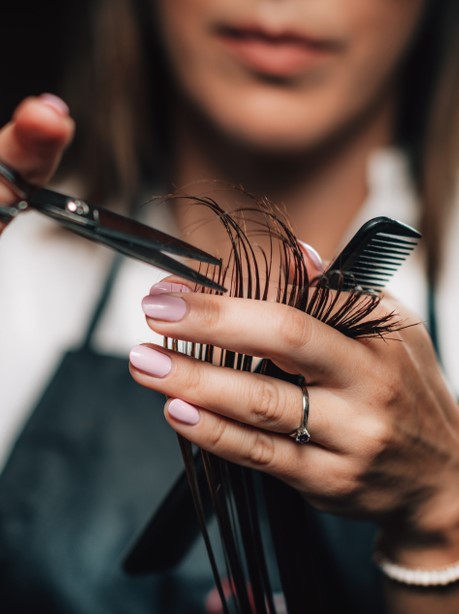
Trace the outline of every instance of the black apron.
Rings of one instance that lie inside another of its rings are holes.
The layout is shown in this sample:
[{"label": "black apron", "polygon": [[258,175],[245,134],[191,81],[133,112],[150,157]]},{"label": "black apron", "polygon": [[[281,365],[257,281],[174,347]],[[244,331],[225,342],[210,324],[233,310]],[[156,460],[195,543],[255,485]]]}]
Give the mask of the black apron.
[{"label": "black apron", "polygon": [[67,353],[19,438],[0,478],[0,611],[9,614],[133,614],[202,612],[205,595],[213,586],[209,564],[199,542],[178,569],[160,576],[130,577],[122,571],[121,562],[133,540],[183,467],[175,434],[165,421],[163,414],[164,396],[135,384],[129,373],[127,359],[98,354],[91,348],[91,339],[109,295],[118,267],[117,263],[111,271],[82,346]]}]

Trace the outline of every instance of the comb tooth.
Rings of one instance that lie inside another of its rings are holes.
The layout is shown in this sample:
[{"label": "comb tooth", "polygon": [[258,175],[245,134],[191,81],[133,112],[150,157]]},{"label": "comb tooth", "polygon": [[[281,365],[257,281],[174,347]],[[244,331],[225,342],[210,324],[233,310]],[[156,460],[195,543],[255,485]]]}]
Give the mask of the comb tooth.
[{"label": "comb tooth", "polygon": [[370,246],[366,246],[361,253],[364,254],[368,254],[373,255],[378,257],[393,256],[397,257],[402,255],[405,259],[410,253],[410,251],[405,251],[390,249],[383,249],[377,248]]},{"label": "comb tooth", "polygon": [[371,242],[377,243],[385,245],[391,245],[404,246],[415,247],[419,243],[415,240],[409,240],[405,241],[398,238],[376,236],[371,239],[370,243]]},{"label": "comb tooth", "polygon": [[386,259],[396,261],[402,262],[407,258],[409,254],[398,254],[375,252],[365,250],[361,255],[361,257],[365,257],[376,262],[380,262]]},{"label": "comb tooth", "polygon": [[413,237],[406,235],[396,235],[389,233],[379,232],[373,235],[373,238],[388,240],[404,243],[403,242],[411,241],[418,242],[420,237]]},{"label": "comb tooth", "polygon": [[372,287],[383,287],[387,284],[387,280],[378,280],[374,281],[368,280],[354,280],[354,283],[357,282],[357,285],[360,285],[365,288]]},{"label": "comb tooth", "polygon": [[358,269],[352,269],[352,274],[355,275],[359,275],[373,277],[376,275],[383,275],[387,277],[388,276],[392,275],[396,272],[394,271],[388,271],[384,269],[382,269],[376,268],[371,270],[362,268]]},{"label": "comb tooth", "polygon": [[412,237],[397,237],[393,235],[384,235],[379,233],[370,238],[370,241],[383,241],[387,243],[402,245],[408,245],[412,243],[417,244],[419,240]]},{"label": "comb tooth", "polygon": [[379,283],[387,283],[388,280],[390,276],[386,278],[384,277],[367,277],[355,276],[355,280],[361,285]]},{"label": "comb tooth", "polygon": [[392,276],[390,275],[382,276],[376,275],[374,276],[370,275],[366,276],[362,275],[355,275],[355,279],[361,280],[367,283],[372,281],[376,282],[381,281],[381,282],[385,282]]},{"label": "comb tooth", "polygon": [[392,256],[384,254],[366,254],[365,252],[360,255],[358,260],[362,262],[374,262],[378,263],[391,264],[393,265],[397,263],[401,263],[407,258],[403,257]]},{"label": "comb tooth", "polygon": [[377,246],[368,246],[362,251],[368,253],[383,256],[400,256],[406,258],[412,253],[413,249],[392,249],[384,248]]},{"label": "comb tooth", "polygon": [[373,249],[384,251],[394,251],[392,250],[401,251],[412,251],[416,246],[416,244],[403,244],[393,243],[378,241],[371,241],[364,247],[369,247]]},{"label": "comb tooth", "polygon": [[387,271],[392,273],[398,270],[398,266],[384,266],[377,264],[369,264],[364,266],[357,262],[352,268],[353,271],[361,271],[365,272],[380,271]]},{"label": "comb tooth", "polygon": [[347,273],[346,277],[352,278],[354,280],[364,280],[367,282],[372,280],[377,281],[386,281],[393,275],[393,271],[387,272],[380,272],[378,271],[374,273],[368,272],[356,271],[352,270]]},{"label": "comb tooth", "polygon": [[378,250],[366,249],[361,253],[369,256],[377,258],[386,257],[406,259],[410,252],[405,253],[400,251]]},{"label": "comb tooth", "polygon": [[406,235],[399,236],[388,233],[377,233],[375,237],[387,240],[395,241],[401,243],[405,243],[412,242],[416,243],[419,241],[420,235],[415,237],[411,237]]},{"label": "comb tooth", "polygon": [[352,273],[355,277],[371,279],[381,278],[382,279],[388,279],[392,276],[393,276],[395,272],[393,271],[388,272],[384,272],[378,271],[374,273],[366,273],[360,271],[354,272]]},{"label": "comb tooth", "polygon": [[385,244],[380,242],[372,241],[365,247],[372,249],[383,251],[388,251],[392,252],[393,251],[397,252],[408,253],[412,251],[416,246],[415,244],[411,245],[401,245],[389,243]]},{"label": "comb tooth", "polygon": [[416,246],[418,242],[412,240],[402,241],[398,239],[397,240],[393,239],[393,240],[388,237],[375,236],[370,239],[369,243],[377,243],[381,244],[394,246],[399,247],[407,247]]}]

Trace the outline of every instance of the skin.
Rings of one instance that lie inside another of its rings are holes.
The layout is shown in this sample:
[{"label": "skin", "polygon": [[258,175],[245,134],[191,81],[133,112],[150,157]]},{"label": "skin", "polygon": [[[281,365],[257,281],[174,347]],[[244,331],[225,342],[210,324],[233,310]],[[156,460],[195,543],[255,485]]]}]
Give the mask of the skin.
[{"label": "skin", "polygon": [[[155,3],[161,33],[180,94],[176,99],[175,118],[175,153],[173,174],[175,186],[205,178],[218,179],[243,186],[253,193],[267,195],[274,201],[285,203],[298,236],[315,247],[326,260],[332,258],[339,242],[366,196],[366,173],[368,157],[374,149],[390,144],[400,61],[407,52],[423,14],[425,0],[379,0],[370,3],[365,0],[329,0],[325,2],[289,0],[279,3],[218,0],[176,0]],[[275,33],[290,31],[329,42],[330,52],[293,76],[279,77],[273,82],[272,76],[252,70],[232,56],[216,34],[221,24],[240,25],[254,24]],[[192,209],[178,211],[179,226],[184,229],[196,225]],[[210,249],[209,239],[203,232],[196,240]],[[325,221],[331,217],[335,220],[332,229]]]},{"label": "skin", "polygon": [[[166,404],[166,417],[173,428],[207,450],[234,462],[273,474],[300,491],[320,509],[343,514],[377,518],[389,535],[395,530],[400,531],[391,547],[398,560],[407,565],[435,566],[458,560],[459,550],[452,542],[450,554],[445,548],[448,530],[458,531],[459,501],[456,485],[452,490],[453,497],[444,506],[445,488],[437,476],[442,473],[451,485],[459,469],[459,461],[449,452],[459,444],[459,415],[456,404],[446,387],[425,328],[421,325],[409,327],[385,342],[378,339],[362,341],[349,339],[329,327],[291,307],[274,303],[259,304],[245,299],[214,297],[191,293],[151,295],[143,304],[170,302],[164,318],[147,318],[152,330],[168,337],[223,346],[231,350],[269,358],[286,371],[303,375],[308,383],[311,409],[308,427],[314,438],[308,446],[299,446],[286,436],[297,428],[301,418],[301,391],[297,386],[260,375],[220,368],[153,346],[147,346],[171,358],[170,372],[157,378],[131,367],[136,381],[172,397],[182,399],[198,408],[199,418],[196,424],[181,423],[167,413],[171,400]],[[418,323],[418,317],[400,309],[393,300],[386,298],[381,306],[384,312],[397,309],[399,317],[408,324]],[[183,317],[171,323],[171,300],[183,304]],[[419,472],[426,459],[422,449],[428,449],[431,471]],[[263,326],[259,324],[260,312],[264,317]],[[271,337],[278,341],[273,348]]]},{"label": "skin", "polygon": [[[373,519],[380,523],[383,548],[394,560],[412,567],[440,567],[459,560],[459,497],[457,479],[459,464],[459,410],[443,379],[423,325],[403,329],[397,340],[351,341],[304,314],[281,305],[189,293],[171,294],[172,299],[184,302],[181,319],[148,318],[148,325],[158,333],[272,358],[279,365],[306,377],[311,401],[309,428],[313,440],[306,446],[297,445],[285,435],[299,426],[301,395],[298,387],[252,374],[228,371],[170,352],[170,371],[160,377],[151,376],[151,368],[130,369],[137,382],[170,396],[164,413],[171,427],[205,449],[232,461],[272,473],[298,489],[321,509]],[[365,168],[371,151],[390,143],[398,68],[421,18],[424,3],[420,0],[353,0],[258,2],[211,0],[166,0],[156,3],[166,46],[183,97],[175,110],[175,177],[178,184],[205,176],[241,182],[283,201],[301,237],[314,243],[327,258],[331,256],[344,230],[362,204],[366,193]],[[302,75],[276,83],[236,64],[214,45],[207,24],[235,16],[272,24],[307,24],[337,41],[336,55]],[[48,109],[38,100],[28,100],[18,109],[11,124],[0,132],[0,157],[37,184],[47,182],[73,130],[71,119]],[[414,591],[388,582],[388,609],[392,612],[456,612],[459,604],[457,585],[445,591],[431,590]],[[194,425],[175,419],[168,410],[173,399],[184,400],[196,408],[198,418]],[[395,308],[405,323],[419,322],[389,297],[380,308],[390,311]],[[202,236],[202,248],[212,251],[219,237]],[[177,211],[179,225],[190,223],[190,212]],[[11,193],[2,192],[2,201],[14,200]],[[335,224],[323,222],[332,214]]]},{"label": "skin", "polygon": [[[147,319],[149,326],[160,334],[266,357],[307,379],[310,396],[310,444],[301,447],[285,436],[300,424],[301,394],[297,387],[251,374],[230,372],[170,353],[170,372],[157,378],[131,364],[131,371],[137,382],[170,396],[164,413],[172,428],[205,449],[234,462],[274,474],[299,490],[320,509],[378,521],[382,547],[393,560],[411,567],[437,568],[459,561],[459,414],[457,404],[445,383],[424,326],[408,327],[389,341],[350,341],[304,314],[284,306],[187,293],[174,299],[186,302],[182,319],[173,323],[170,309],[165,316]],[[313,243],[327,259],[335,252],[340,238],[366,197],[366,166],[372,151],[391,143],[400,66],[422,18],[425,2],[418,0],[393,1],[261,2],[191,0],[157,3],[164,41],[182,97],[176,109],[175,174],[178,184],[200,177],[215,177],[241,183],[284,203],[300,237]],[[227,56],[212,36],[212,27],[222,19],[294,28],[303,23],[308,33],[331,38],[336,44],[336,53],[294,78],[273,82]],[[387,605],[389,612],[456,612],[459,606],[458,585],[443,591],[432,589],[415,590],[387,582]],[[169,411],[174,399],[184,400],[197,410],[190,425]],[[419,319],[388,297],[380,307],[386,311],[396,310],[405,324],[418,324]],[[199,244],[212,251],[218,247],[219,238],[200,235]],[[177,212],[184,228],[193,222],[191,210]],[[161,296],[146,301],[161,305]]]},{"label": "skin", "polygon": [[[157,3],[160,29],[177,82],[187,98],[201,113],[224,133],[252,148],[286,152],[301,151],[308,147],[322,146],[326,139],[333,138],[374,107],[380,106],[392,89],[398,63],[410,42],[422,13],[424,0],[379,0],[369,3],[364,0],[329,0],[325,2],[288,0],[281,3],[218,0],[164,0]],[[255,73],[228,54],[214,31],[221,25],[256,24],[276,33],[288,31],[330,42],[332,52],[321,61],[290,77],[280,78],[274,83],[265,75]]]},{"label": "skin", "polygon": [[[37,97],[30,97],[22,102],[17,108],[10,122],[0,130],[0,159],[20,173],[24,179],[35,185],[45,185],[52,176],[66,147],[71,141],[74,130],[73,120],[64,112],[63,108],[58,110],[52,106],[44,99]],[[0,183],[0,202],[5,204],[12,203],[17,200],[17,196],[6,184]]]}]

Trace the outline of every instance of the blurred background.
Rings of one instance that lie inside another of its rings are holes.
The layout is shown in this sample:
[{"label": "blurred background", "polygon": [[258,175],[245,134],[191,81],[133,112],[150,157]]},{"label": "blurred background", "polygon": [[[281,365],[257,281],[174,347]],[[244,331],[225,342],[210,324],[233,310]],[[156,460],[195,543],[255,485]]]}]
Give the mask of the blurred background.
[{"label": "blurred background", "polygon": [[0,55],[3,68],[0,110],[0,124],[2,125],[8,121],[14,108],[20,100],[26,96],[39,94],[43,92],[56,92],[60,78],[73,43],[67,26],[75,19],[72,3],[55,0],[48,0],[44,3],[28,0],[9,3],[3,1],[0,22]]}]

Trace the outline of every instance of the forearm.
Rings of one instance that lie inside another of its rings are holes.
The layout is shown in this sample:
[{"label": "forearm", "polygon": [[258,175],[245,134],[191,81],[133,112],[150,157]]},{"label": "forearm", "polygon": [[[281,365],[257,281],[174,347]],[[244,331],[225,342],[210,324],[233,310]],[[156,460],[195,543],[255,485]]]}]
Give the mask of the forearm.
[{"label": "forearm", "polygon": [[[457,496],[448,501],[442,500],[442,504],[433,506],[428,515],[430,521],[429,526],[436,525],[436,531],[411,531],[407,528],[396,531],[381,532],[376,560],[386,576],[384,580],[384,590],[386,598],[386,610],[388,614],[418,614],[439,612],[446,614],[459,612],[459,513],[457,509]],[[442,524],[448,518],[448,525]],[[419,586],[422,581],[427,585]]]}]

